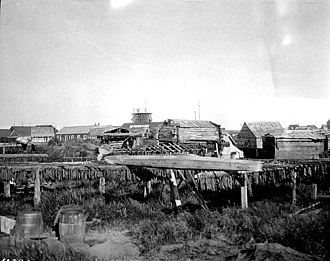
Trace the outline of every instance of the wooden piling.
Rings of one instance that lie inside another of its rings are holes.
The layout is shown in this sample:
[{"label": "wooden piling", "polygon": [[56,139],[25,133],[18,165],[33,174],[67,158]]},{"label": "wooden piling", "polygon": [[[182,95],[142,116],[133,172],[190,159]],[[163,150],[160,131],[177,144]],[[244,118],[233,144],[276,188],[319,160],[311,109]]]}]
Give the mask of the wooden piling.
[{"label": "wooden piling", "polygon": [[41,184],[40,179],[40,167],[39,167],[36,172],[36,176],[34,184],[34,205],[35,207],[39,205],[41,201],[41,197],[40,182]]},{"label": "wooden piling", "polygon": [[2,183],[4,183],[4,191],[5,197],[9,197],[7,198],[11,197],[10,184],[10,183],[11,182],[7,181]]},{"label": "wooden piling", "polygon": [[99,191],[101,194],[105,194],[105,178],[104,177],[100,177],[99,180]]},{"label": "wooden piling", "polygon": [[241,205],[242,209],[246,209],[248,206],[248,194],[247,177],[247,173],[245,171],[241,171],[242,176],[241,193]]},{"label": "wooden piling", "polygon": [[295,204],[296,204],[296,193],[297,185],[296,181],[297,177],[297,172],[294,170],[291,171],[292,185],[292,203]]},{"label": "wooden piling", "polygon": [[317,184],[313,183],[312,186],[312,190],[311,197],[313,200],[317,200]]},{"label": "wooden piling", "polygon": [[177,183],[174,171],[171,168],[170,173],[170,183],[171,197],[172,205],[173,205],[176,212],[180,212],[182,208],[182,204],[180,198],[178,190]]}]

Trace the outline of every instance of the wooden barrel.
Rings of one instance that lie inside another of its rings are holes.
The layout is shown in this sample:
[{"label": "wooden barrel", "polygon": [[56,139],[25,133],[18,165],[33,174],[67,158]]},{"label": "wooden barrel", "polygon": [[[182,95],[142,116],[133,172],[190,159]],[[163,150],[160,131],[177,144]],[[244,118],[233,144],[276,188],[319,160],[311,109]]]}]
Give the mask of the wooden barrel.
[{"label": "wooden barrel", "polygon": [[31,211],[24,211],[18,213],[16,219],[16,226],[21,228],[24,233],[24,237],[26,238],[30,238],[39,237],[43,234],[43,221],[41,212]]},{"label": "wooden barrel", "polygon": [[59,237],[60,241],[69,243],[82,242],[84,241],[85,235],[85,228],[86,224],[85,221],[86,219],[84,214],[83,211],[79,210],[66,209],[68,210],[62,210],[59,225]]}]

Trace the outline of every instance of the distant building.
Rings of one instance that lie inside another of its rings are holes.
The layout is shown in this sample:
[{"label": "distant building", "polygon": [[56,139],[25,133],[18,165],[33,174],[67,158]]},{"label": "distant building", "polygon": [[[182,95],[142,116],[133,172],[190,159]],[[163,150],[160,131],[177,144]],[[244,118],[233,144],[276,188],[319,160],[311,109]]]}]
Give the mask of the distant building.
[{"label": "distant building", "polygon": [[288,126],[288,130],[295,130],[298,126],[299,128],[299,124],[292,124]]},{"label": "distant building", "polygon": [[34,143],[40,143],[47,142],[55,138],[55,133],[56,129],[52,126],[42,126],[38,125],[40,126],[32,126],[31,129],[31,141]]},{"label": "distant building", "polygon": [[110,125],[96,125],[96,126],[91,127],[89,135],[91,139],[101,139],[107,131],[111,130],[118,127]]},{"label": "distant building", "polygon": [[0,143],[9,143],[9,142],[13,140],[10,137],[10,133],[11,133],[10,129],[0,129]]},{"label": "distant building", "polygon": [[317,134],[309,130],[294,130],[293,132],[280,134],[281,135],[270,135],[270,134],[263,136],[263,141],[264,145],[262,154],[263,158],[274,159],[313,159],[318,158],[319,154],[325,151],[326,147],[326,136]]},{"label": "distant building", "polygon": [[162,124],[159,130],[159,141],[178,143],[191,142],[203,142],[207,141],[220,142],[221,138],[221,129],[219,125],[210,121],[202,120],[192,120],[172,119],[168,119]]},{"label": "distant building", "polygon": [[86,140],[91,138],[90,136],[90,132],[93,127],[95,127],[95,125],[88,125],[86,126],[70,126],[64,127],[59,131],[56,134],[56,138],[61,141],[66,141],[75,139],[79,139]]},{"label": "distant building", "polygon": [[244,123],[237,137],[237,147],[243,151],[245,157],[250,158],[260,158],[264,156],[262,156],[263,150],[263,141],[262,137],[267,134],[276,135],[285,133],[285,129],[282,126],[278,121],[260,121],[256,122],[244,122]]}]

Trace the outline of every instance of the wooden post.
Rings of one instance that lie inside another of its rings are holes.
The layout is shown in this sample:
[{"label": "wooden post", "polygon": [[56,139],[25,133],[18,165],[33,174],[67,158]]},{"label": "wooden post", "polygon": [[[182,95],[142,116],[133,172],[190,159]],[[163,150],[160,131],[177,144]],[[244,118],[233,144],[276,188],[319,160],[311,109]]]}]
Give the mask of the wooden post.
[{"label": "wooden post", "polygon": [[296,184],[297,172],[294,170],[291,171],[292,185],[292,203],[295,204],[296,202],[296,194],[297,182]]},{"label": "wooden post", "polygon": [[104,177],[100,177],[99,182],[99,191],[101,194],[105,194],[105,178]]},{"label": "wooden post", "polygon": [[174,207],[176,212],[180,212],[182,207],[182,205],[179,194],[178,190],[177,183],[174,171],[171,168],[170,173],[171,177],[170,180],[171,198],[172,204]]},{"label": "wooden post", "polygon": [[150,180],[144,183],[144,198],[145,198],[150,195],[152,189],[151,184],[151,180]]},{"label": "wooden post", "polygon": [[41,197],[40,182],[40,167],[39,167],[36,172],[36,176],[34,184],[34,205],[35,207],[39,205],[41,201]]},{"label": "wooden post", "polygon": [[5,154],[5,146],[1,147],[4,148],[2,150],[2,154]]},{"label": "wooden post", "polygon": [[241,171],[238,173],[241,173],[243,177],[242,176],[241,193],[241,205],[242,209],[246,209],[248,206],[248,194],[247,177],[247,173],[245,171]]},{"label": "wooden post", "polygon": [[313,200],[317,200],[317,184],[313,183],[315,184],[312,184],[312,192],[311,197]]},{"label": "wooden post", "polygon": [[10,197],[11,195],[10,186],[10,182],[8,181],[3,182],[4,184],[4,191],[5,197]]}]

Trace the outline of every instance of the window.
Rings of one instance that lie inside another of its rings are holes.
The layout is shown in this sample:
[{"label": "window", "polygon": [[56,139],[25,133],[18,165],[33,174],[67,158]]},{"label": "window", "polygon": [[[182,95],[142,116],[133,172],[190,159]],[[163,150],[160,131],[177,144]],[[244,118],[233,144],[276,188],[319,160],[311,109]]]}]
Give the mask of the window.
[{"label": "window", "polygon": [[80,139],[80,135],[77,135],[77,139]]},{"label": "window", "polygon": [[74,139],[74,135],[71,135],[71,139]]}]

